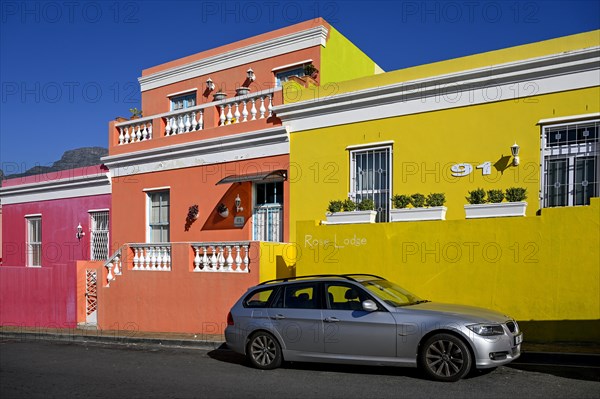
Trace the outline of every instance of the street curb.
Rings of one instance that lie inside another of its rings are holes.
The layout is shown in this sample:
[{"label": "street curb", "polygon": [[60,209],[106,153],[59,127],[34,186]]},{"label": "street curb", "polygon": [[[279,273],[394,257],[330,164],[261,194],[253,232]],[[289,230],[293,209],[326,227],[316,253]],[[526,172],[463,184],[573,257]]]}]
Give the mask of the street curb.
[{"label": "street curb", "polygon": [[11,332],[0,332],[0,339],[7,339],[29,341],[40,341],[38,340],[63,342],[86,343],[116,344],[121,345],[152,346],[203,349],[214,350],[219,348],[224,345],[224,341],[189,340],[148,338],[119,336],[97,335],[62,334],[48,333],[37,333],[21,332],[17,333]]},{"label": "street curb", "polygon": [[546,365],[551,364],[565,366],[580,366],[600,368],[600,354],[571,353],[557,352],[531,352],[523,351],[520,357],[513,362],[515,364],[541,364]]}]

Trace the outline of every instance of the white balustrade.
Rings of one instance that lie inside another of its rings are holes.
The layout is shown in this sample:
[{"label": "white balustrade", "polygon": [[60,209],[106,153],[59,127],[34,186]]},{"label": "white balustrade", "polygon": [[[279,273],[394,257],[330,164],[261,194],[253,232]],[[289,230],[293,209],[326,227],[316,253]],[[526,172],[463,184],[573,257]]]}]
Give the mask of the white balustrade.
[{"label": "white balustrade", "polygon": [[[249,120],[263,119],[273,116],[272,108],[273,108],[272,98],[273,98],[272,94],[256,94],[254,95],[246,95],[241,99],[234,98],[219,105],[219,126],[230,125],[230,124],[247,122]],[[258,102],[260,108],[256,108]]]},{"label": "white balustrade", "polygon": [[115,252],[107,261],[104,265],[107,269],[107,282],[106,286],[109,287],[111,282],[115,280],[117,276],[122,274],[121,248]]},{"label": "white balustrade", "polygon": [[249,273],[249,254],[250,242],[227,242],[225,243],[194,243],[191,245],[194,251],[195,255],[193,259],[193,272],[232,272]]},{"label": "white balustrade", "polygon": [[132,121],[125,123],[120,123],[116,126],[119,132],[118,140],[119,138],[119,145],[128,144],[152,139],[152,118],[143,119]]},{"label": "white balustrade", "polygon": [[193,110],[178,111],[177,113],[172,113],[163,117],[165,124],[165,136],[171,136],[191,132],[203,130],[203,109],[195,109]]},{"label": "white balustrade", "polygon": [[151,244],[132,244],[131,247],[134,255],[133,260],[133,266],[132,270],[161,271],[171,271],[171,245]]}]

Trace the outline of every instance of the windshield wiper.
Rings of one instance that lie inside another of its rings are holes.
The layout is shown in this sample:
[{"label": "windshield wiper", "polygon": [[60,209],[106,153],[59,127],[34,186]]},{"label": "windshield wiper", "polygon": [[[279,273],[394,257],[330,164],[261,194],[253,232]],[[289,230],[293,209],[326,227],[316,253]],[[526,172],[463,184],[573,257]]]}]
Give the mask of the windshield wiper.
[{"label": "windshield wiper", "polygon": [[420,301],[413,302],[412,305],[424,303],[431,302],[430,300],[418,300]]}]

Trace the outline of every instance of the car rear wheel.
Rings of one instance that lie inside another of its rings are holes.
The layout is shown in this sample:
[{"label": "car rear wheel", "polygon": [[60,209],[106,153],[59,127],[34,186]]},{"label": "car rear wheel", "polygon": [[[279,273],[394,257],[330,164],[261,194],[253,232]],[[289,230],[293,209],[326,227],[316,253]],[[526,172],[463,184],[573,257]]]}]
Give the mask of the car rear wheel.
[{"label": "car rear wheel", "polygon": [[472,359],[471,354],[465,343],[457,337],[450,334],[441,333],[432,336],[422,345],[419,360],[420,365],[426,374],[433,379],[440,381],[454,382],[459,380],[467,375],[471,369]]},{"label": "car rear wheel", "polygon": [[282,359],[281,347],[275,338],[270,334],[266,332],[258,332],[252,335],[248,343],[246,352],[250,362],[254,367],[265,370],[275,369],[281,365]]}]

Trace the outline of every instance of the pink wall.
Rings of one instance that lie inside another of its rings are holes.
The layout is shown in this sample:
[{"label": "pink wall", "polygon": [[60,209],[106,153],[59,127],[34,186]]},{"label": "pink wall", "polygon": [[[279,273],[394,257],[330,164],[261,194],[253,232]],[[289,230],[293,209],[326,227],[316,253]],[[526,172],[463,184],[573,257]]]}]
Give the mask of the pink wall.
[{"label": "pink wall", "polygon": [[[111,208],[111,194],[51,200],[17,204],[7,204],[3,206],[2,235],[3,239],[2,243],[3,265],[10,266],[24,266],[26,262],[26,224],[25,215],[32,214],[42,214],[42,267],[51,266],[55,264],[63,264],[77,260],[89,259],[89,210]],[[79,222],[82,226],[85,236],[79,241],[75,238],[76,228]]]},{"label": "pink wall", "polygon": [[33,268],[1,266],[0,271],[0,325],[7,326],[27,326],[57,328],[74,328],[76,324],[76,270],[74,265],[56,264],[51,267]]}]

